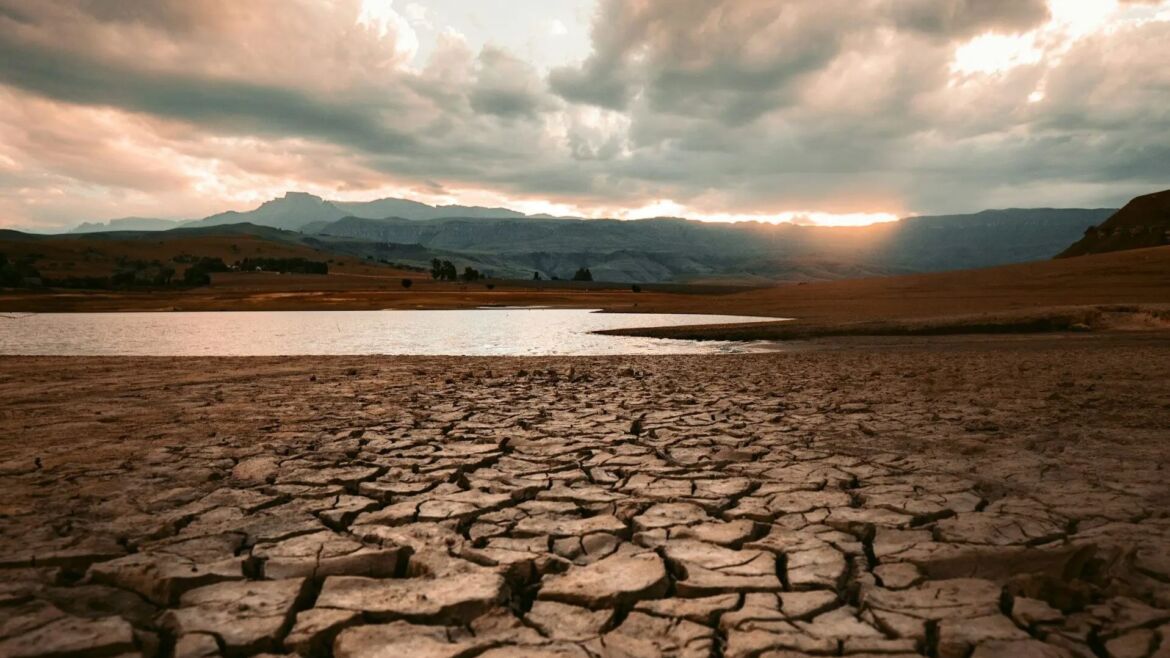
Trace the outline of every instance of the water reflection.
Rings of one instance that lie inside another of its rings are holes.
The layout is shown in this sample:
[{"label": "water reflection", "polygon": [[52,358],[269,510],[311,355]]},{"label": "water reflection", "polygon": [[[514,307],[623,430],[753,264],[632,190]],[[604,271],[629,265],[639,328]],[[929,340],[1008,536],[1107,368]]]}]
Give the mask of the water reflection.
[{"label": "water reflection", "polygon": [[466,355],[470,356],[545,355],[693,354],[757,351],[761,347],[739,343],[686,341],[596,335],[589,333],[601,329],[762,321],[757,317],[665,314],[606,314],[577,309],[507,309],[443,310],[248,312],[206,312],[43,314],[0,320],[0,354],[47,355],[240,356],[291,355]]}]

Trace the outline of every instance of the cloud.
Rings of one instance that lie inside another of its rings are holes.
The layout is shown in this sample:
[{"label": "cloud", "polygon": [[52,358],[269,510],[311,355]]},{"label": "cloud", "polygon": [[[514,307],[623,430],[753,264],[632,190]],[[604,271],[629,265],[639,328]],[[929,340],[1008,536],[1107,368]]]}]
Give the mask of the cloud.
[{"label": "cloud", "polygon": [[[883,1],[785,3],[739,2],[618,2],[602,2],[594,22],[594,53],[578,66],[555,70],[549,80],[565,100],[619,110],[630,118],[631,157],[620,165],[622,174],[674,199],[727,209],[827,207],[839,212],[862,210],[867,203],[923,211],[959,211],[1005,201],[1017,205],[1059,205],[1121,202],[1127,195],[1169,182],[1150,160],[1163,154],[1170,134],[1160,130],[1170,89],[1164,84],[1165,58],[1126,57],[1125,53],[1152,52],[1164,37],[1165,22],[1125,23],[1106,10],[1107,26],[1082,36],[1067,26],[1087,20],[1084,10],[1063,2],[1055,14],[1045,2]],[[990,41],[996,48],[973,48],[979,40],[1019,40],[1021,54],[1002,60],[1003,46],[1016,41]],[[1103,123],[1126,107],[1125,120]],[[1093,98],[1109,105],[1084,108]],[[1116,184],[1104,193],[1103,178]]]},{"label": "cloud", "polygon": [[[348,195],[411,194],[424,200],[555,205],[585,213],[625,213],[670,198],[680,211],[713,216],[819,216],[814,213],[947,212],[1001,205],[1110,205],[1167,183],[1164,165],[1170,155],[1170,68],[1160,46],[1170,40],[1170,2],[1109,2],[1088,10],[1076,0],[803,0],[598,0],[591,24],[561,24],[567,32],[591,30],[591,52],[576,64],[552,68],[496,43],[474,48],[419,4],[376,0],[154,0],[0,0],[0,188],[6,192],[0,222],[59,226],[106,215],[145,214],[193,216],[293,188]],[[416,26],[436,35],[419,61]],[[553,24],[533,20],[534,38],[546,38]]]},{"label": "cloud", "polygon": [[981,33],[1019,33],[1035,28],[1051,15],[1044,0],[896,0],[886,5],[897,27],[948,38],[969,37]]},{"label": "cloud", "polygon": [[504,117],[520,117],[535,118],[541,110],[552,108],[551,100],[546,93],[543,82],[539,77],[534,67],[497,48],[487,47],[478,56],[474,82],[469,97],[473,110],[480,113]]}]

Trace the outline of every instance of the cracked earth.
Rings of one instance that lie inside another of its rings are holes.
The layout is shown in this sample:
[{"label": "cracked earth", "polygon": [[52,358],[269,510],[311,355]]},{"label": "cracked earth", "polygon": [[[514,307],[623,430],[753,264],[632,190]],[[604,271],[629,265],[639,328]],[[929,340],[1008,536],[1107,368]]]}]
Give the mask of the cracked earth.
[{"label": "cracked earth", "polygon": [[265,358],[261,359],[3,358],[0,371],[0,656],[249,656],[267,654],[344,657],[861,656],[1107,656],[1113,658],[1170,657],[1170,339],[1153,337],[877,340],[822,343],[804,352],[729,356],[526,359],[404,358]]}]

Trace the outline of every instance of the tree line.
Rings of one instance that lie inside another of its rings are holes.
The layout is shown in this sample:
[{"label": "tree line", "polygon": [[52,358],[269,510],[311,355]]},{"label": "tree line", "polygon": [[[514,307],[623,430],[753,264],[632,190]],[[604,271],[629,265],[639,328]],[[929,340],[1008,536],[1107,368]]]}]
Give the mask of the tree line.
[{"label": "tree line", "polygon": [[[580,267],[571,278],[572,281],[585,281],[590,282],[594,280],[591,271],[586,267]],[[534,271],[532,279],[538,281],[542,279],[542,277],[539,271]],[[560,281],[559,277],[555,275],[551,277],[551,281]]]},{"label": "tree line", "polygon": [[431,269],[430,271],[432,279],[443,281],[458,281],[471,282],[480,280],[486,278],[484,274],[469,266],[466,266],[462,274],[458,273],[456,266],[450,260],[441,260],[435,257],[431,262]]},{"label": "tree line", "polygon": [[131,259],[124,257],[116,258],[114,270],[108,275],[77,275],[46,277],[34,266],[35,258],[11,259],[0,253],[0,287],[30,287],[43,286],[82,289],[120,289],[138,287],[204,286],[211,284],[211,274],[236,270],[288,273],[328,274],[328,263],[301,258],[245,258],[230,266],[220,257],[200,257],[184,254],[171,259],[175,263],[188,265],[179,277],[173,265],[157,260]]}]

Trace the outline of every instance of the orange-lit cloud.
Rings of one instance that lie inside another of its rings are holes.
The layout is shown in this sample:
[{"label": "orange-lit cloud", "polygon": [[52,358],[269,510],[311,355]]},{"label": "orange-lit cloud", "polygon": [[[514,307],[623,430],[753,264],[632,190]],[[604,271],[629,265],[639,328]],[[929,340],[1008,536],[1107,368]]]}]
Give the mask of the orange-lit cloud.
[{"label": "orange-lit cloud", "polygon": [[997,206],[1101,206],[1169,184],[1164,163],[1170,160],[1170,69],[1162,45],[1170,40],[1170,0],[824,0],[778,4],[753,0],[485,0],[481,3],[393,0],[155,0],[0,0],[0,225],[50,228],[119,215],[197,217],[230,208],[246,208],[293,189],[347,201],[397,195],[426,202],[504,206],[545,214],[630,218],[671,215],[718,221],[791,221],[839,225],[885,221],[904,214],[974,210]]}]

